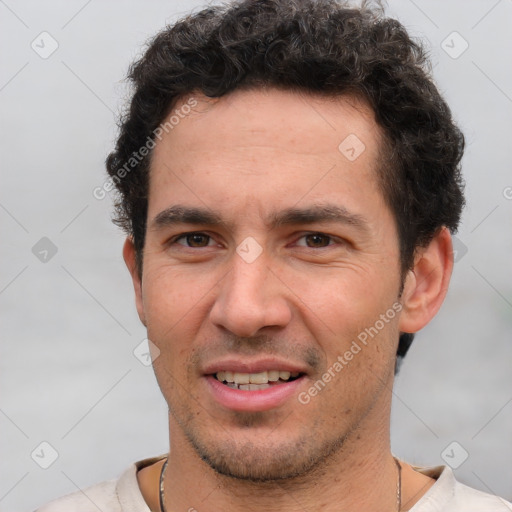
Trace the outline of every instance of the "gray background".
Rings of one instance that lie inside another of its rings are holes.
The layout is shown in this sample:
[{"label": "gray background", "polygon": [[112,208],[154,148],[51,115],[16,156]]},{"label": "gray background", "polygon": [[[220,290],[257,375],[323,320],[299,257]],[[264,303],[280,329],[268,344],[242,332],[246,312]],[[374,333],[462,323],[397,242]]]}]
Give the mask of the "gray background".
[{"label": "gray background", "polygon": [[[203,2],[133,0],[121,2],[0,0],[0,43],[2,63],[0,72],[1,158],[0,222],[2,227],[0,293],[2,324],[0,426],[0,511],[29,511],[53,498],[115,476],[135,460],[167,451],[167,411],[151,370],[132,353],[146,336],[134,307],[130,280],[121,258],[122,234],[110,223],[111,199],[95,200],[91,191],[104,182],[103,161],[116,136],[115,118],[128,92],[122,81],[129,63],[140,53],[142,44],[157,30]],[[512,175],[511,171],[512,79],[510,56],[512,45],[512,0],[459,1],[391,0],[388,13],[399,18],[415,36],[423,38],[431,48],[435,78],[467,137],[468,146],[464,160],[468,205],[458,237],[457,261],[450,291],[442,311],[417,337],[397,379],[392,416],[392,448],[397,455],[417,465],[460,464],[455,476],[471,486],[512,499],[512,343],[512,276],[510,270],[512,244]],[[58,43],[58,49],[45,60],[31,48],[32,40],[39,52],[50,50],[52,42],[42,32],[47,31]],[[52,253],[43,237],[48,237],[58,250]],[[53,450],[40,442],[48,442],[59,455],[52,465]]]}]

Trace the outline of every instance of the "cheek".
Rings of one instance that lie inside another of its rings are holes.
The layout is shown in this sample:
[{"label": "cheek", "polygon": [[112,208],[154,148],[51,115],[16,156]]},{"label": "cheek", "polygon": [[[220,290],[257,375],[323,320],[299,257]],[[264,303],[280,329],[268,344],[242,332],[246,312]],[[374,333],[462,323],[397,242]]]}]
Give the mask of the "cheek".
[{"label": "cheek", "polygon": [[208,296],[207,292],[211,287],[204,287],[200,276],[191,277],[169,266],[155,266],[149,267],[143,280],[142,289],[144,308],[147,324],[149,338],[158,345],[166,344],[166,351],[171,347],[179,348],[179,344],[173,343],[169,345],[173,340],[188,340],[196,331],[207,304]]},{"label": "cheek", "polygon": [[328,366],[333,364],[340,355],[343,359],[344,369],[341,373],[352,379],[372,371],[380,373],[392,363],[395,356],[398,337],[398,323],[399,315],[396,309],[398,305],[395,284],[383,282],[382,277],[378,280],[367,273],[363,278],[363,274],[339,269],[336,277],[332,275],[321,279],[303,275],[300,279],[295,279],[295,290],[302,303],[301,315],[309,332],[311,332],[325,356]]},{"label": "cheek", "polygon": [[[387,323],[379,318],[380,315],[359,319],[359,326],[350,317],[339,318],[335,335],[331,333],[317,340],[326,356],[326,364],[319,375],[315,375],[307,392],[319,396],[312,401],[311,408],[321,414],[323,409],[334,420],[349,421],[352,415],[367,409],[384,388],[388,386],[393,374],[396,354],[396,344],[398,340],[397,317],[389,318]],[[330,404],[329,408],[324,404]]]},{"label": "cheek", "polygon": [[324,324],[325,329],[337,332],[367,327],[369,322],[373,323],[391,306],[396,298],[394,291],[394,285],[385,281],[382,276],[373,274],[370,268],[352,267],[348,266],[331,269],[324,268],[309,272],[299,272],[284,277],[283,281],[292,283],[290,287],[296,297],[296,303],[302,304],[301,308],[311,319]]}]

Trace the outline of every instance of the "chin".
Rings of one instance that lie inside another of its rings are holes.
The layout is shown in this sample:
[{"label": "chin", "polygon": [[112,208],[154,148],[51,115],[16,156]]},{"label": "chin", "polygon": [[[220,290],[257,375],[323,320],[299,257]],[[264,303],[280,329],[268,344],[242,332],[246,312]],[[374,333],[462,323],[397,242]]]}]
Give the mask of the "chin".
[{"label": "chin", "polygon": [[230,478],[249,482],[260,483],[290,480],[308,476],[319,471],[326,466],[326,462],[338,452],[342,447],[344,439],[332,439],[320,444],[317,437],[309,432],[305,435],[294,438],[288,436],[286,440],[271,440],[269,436],[262,436],[261,440],[255,441],[250,440],[241,432],[239,441],[232,438],[221,440],[210,440],[207,444],[201,441],[189,431],[187,436],[198,456],[212,469],[217,473]]}]

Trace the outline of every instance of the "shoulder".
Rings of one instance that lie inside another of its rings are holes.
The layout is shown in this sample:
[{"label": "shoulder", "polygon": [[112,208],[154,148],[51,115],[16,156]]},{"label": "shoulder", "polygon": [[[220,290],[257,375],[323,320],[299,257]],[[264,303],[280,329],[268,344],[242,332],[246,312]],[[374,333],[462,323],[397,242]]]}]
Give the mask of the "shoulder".
[{"label": "shoulder", "polygon": [[479,512],[512,512],[512,504],[501,497],[483,492],[469,487],[459,482],[456,482],[452,499],[449,503],[450,507],[450,511]]},{"label": "shoulder", "polygon": [[50,502],[37,510],[36,512],[98,512],[99,509],[105,512],[121,512],[120,504],[116,493],[117,480],[114,479],[100,483],[79,491],[74,492]]},{"label": "shoulder", "polygon": [[512,512],[512,504],[500,497],[480,491],[462,484],[456,480],[451,468],[447,466],[438,466],[433,468],[423,468],[415,467],[416,470],[431,477],[437,479],[435,483],[415,505],[410,510],[410,512]]},{"label": "shoulder", "polygon": [[136,462],[127,468],[119,478],[106,481],[72,493],[52,501],[35,511],[38,512],[150,512],[138,485],[137,472],[145,467],[155,463],[167,455],[161,455]]}]

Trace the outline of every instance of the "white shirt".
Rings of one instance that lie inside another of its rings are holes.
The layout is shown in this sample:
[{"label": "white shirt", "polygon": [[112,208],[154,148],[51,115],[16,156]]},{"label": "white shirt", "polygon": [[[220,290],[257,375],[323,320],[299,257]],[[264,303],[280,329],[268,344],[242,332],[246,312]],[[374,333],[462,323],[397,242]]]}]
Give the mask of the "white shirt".
[{"label": "white shirt", "polygon": [[[140,491],[137,479],[137,471],[160,460],[167,455],[142,460],[131,465],[119,478],[103,482],[55,500],[40,508],[35,512],[99,512],[151,512]],[[456,481],[452,470],[447,466],[438,466],[430,468],[412,467],[418,471],[437,480],[434,484],[410,510],[410,512],[512,512],[512,504],[499,497],[475,490]]]}]

